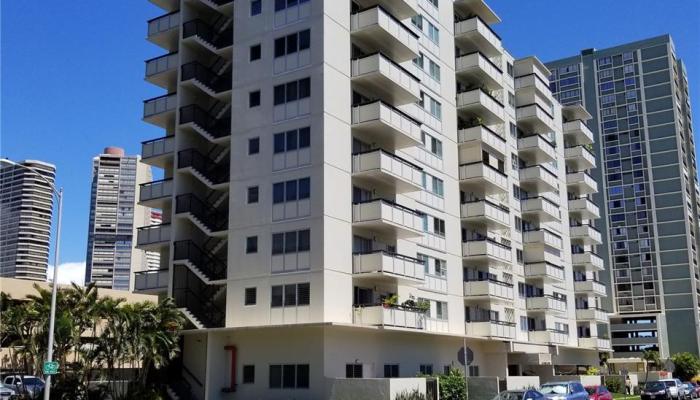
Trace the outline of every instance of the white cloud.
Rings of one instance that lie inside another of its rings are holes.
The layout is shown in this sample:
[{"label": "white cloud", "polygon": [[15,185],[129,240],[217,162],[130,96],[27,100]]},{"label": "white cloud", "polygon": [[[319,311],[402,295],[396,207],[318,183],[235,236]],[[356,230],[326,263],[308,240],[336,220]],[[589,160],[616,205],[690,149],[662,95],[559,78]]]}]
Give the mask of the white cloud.
[{"label": "white cloud", "polygon": [[[68,262],[60,264],[58,270],[58,276],[57,280],[59,284],[68,284],[72,282],[82,286],[84,283],[86,263],[84,260],[80,262]],[[48,265],[47,276],[50,282],[53,278],[53,265]]]}]

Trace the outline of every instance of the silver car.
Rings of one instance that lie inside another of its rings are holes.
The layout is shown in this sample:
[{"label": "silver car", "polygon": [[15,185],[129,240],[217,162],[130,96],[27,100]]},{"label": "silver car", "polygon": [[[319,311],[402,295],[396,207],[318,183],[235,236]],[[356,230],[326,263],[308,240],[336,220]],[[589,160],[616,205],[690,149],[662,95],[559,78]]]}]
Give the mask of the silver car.
[{"label": "silver car", "polygon": [[557,382],[547,383],[541,386],[539,391],[549,400],[588,400],[589,394],[580,382],[574,381],[570,381],[566,382]]},{"label": "silver car", "polygon": [[1,383],[0,384],[0,400],[10,400],[13,396],[17,394],[15,390],[12,388],[8,386]]},{"label": "silver car", "polygon": [[40,397],[45,385],[44,381],[36,376],[28,375],[8,375],[3,380],[3,384],[15,390],[19,394],[26,394],[32,399],[37,399]]}]

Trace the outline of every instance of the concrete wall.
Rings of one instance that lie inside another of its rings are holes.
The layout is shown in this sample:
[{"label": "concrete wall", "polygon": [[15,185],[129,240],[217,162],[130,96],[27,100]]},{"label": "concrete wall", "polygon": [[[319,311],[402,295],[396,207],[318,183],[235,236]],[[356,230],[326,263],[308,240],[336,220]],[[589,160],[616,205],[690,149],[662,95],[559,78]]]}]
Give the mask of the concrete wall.
[{"label": "concrete wall", "polygon": [[412,392],[415,390],[424,395],[426,394],[426,378],[396,378],[388,379],[384,378],[366,379],[352,379],[336,378],[334,379],[328,379],[326,390],[328,400],[392,400],[399,394],[406,392]]}]

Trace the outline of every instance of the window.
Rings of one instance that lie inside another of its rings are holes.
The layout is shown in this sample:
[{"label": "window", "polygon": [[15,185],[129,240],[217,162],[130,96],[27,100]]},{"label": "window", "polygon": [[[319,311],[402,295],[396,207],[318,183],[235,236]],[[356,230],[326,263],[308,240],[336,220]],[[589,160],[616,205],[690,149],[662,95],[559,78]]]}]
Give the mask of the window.
[{"label": "window", "polygon": [[252,288],[245,288],[244,301],[244,305],[255,305],[256,303],[256,299],[257,291],[255,287],[250,287]]},{"label": "window", "polygon": [[254,383],[255,379],[255,366],[253,365],[244,365],[243,368],[243,374],[242,383],[245,384]]},{"label": "window", "polygon": [[306,229],[307,230],[294,231],[279,233],[274,233],[272,236],[272,255],[276,255],[288,253],[303,252],[310,250],[310,230]]},{"label": "window", "polygon": [[600,58],[597,60],[599,68],[601,66],[606,66],[612,64],[612,58],[608,56],[609,57],[604,57]]},{"label": "window", "polygon": [[363,368],[362,364],[346,364],[346,378],[363,378]]},{"label": "window", "polygon": [[274,308],[292,306],[306,306],[310,304],[310,283],[300,283],[296,284],[277,285],[271,287],[271,307]]},{"label": "window", "polygon": [[399,377],[399,365],[397,364],[384,364],[384,378],[395,378]]},{"label": "window", "polygon": [[515,96],[512,92],[508,92],[508,103],[511,107],[515,107]]},{"label": "window", "polygon": [[250,5],[250,15],[253,16],[261,14],[262,10],[262,0],[251,0]]},{"label": "window", "polygon": [[635,72],[635,66],[632,64],[628,64],[623,67],[623,70],[624,74],[634,74]]},{"label": "window", "polygon": [[447,308],[447,302],[436,301],[436,318],[440,320],[446,320],[448,319]]},{"label": "window", "polygon": [[260,90],[256,90],[256,91],[249,92],[249,108],[251,108],[259,106],[260,104],[261,99]]},{"label": "window", "polygon": [[510,77],[514,77],[514,67],[512,63],[508,62],[507,65],[507,73]]},{"label": "window", "polygon": [[284,10],[284,9],[292,7],[306,3],[307,3],[311,0],[275,0],[275,12]]},{"label": "window", "polygon": [[602,70],[598,72],[598,76],[602,81],[602,79],[611,78],[613,77],[613,70],[611,69],[605,69],[607,70]]},{"label": "window", "polygon": [[303,31],[298,32],[275,39],[274,44],[274,57],[276,58],[295,53],[304,50],[309,49],[310,45],[310,30],[308,29]]},{"label": "window", "polygon": [[428,27],[428,38],[436,44],[439,44],[439,29],[429,21],[427,21]]},{"label": "window", "polygon": [[440,236],[445,236],[445,221],[441,219],[434,217],[433,218],[433,233]]},{"label": "window", "polygon": [[250,138],[248,141],[248,153],[249,155],[258,154],[259,152],[259,144],[260,142],[258,137],[254,138]]},{"label": "window", "polygon": [[422,31],[423,27],[423,20],[422,15],[419,14],[414,16],[411,19],[412,24],[420,30]]},{"label": "window", "polygon": [[442,158],[442,154],[443,150],[441,141],[422,131],[421,134],[421,140],[426,150],[439,157]]},{"label": "window", "polygon": [[430,112],[430,114],[439,119],[441,119],[441,104],[437,101],[428,95],[421,91],[421,99],[419,103],[424,109]]},{"label": "window", "polygon": [[269,370],[269,386],[271,389],[282,388],[309,388],[309,364],[287,364],[285,365],[270,365]]},{"label": "window", "polygon": [[261,44],[257,44],[249,47],[249,61],[255,61],[260,59],[261,57]]},{"label": "window", "polygon": [[517,127],[514,123],[510,122],[509,125],[510,134],[512,138],[517,138]]},{"label": "window", "polygon": [[310,78],[304,78],[297,81],[292,81],[285,84],[277,85],[274,88],[274,105],[278,105],[310,97]]},{"label": "window", "polygon": [[469,376],[472,377],[478,377],[479,375],[479,367],[475,365],[470,365],[469,368]]},{"label": "window", "polygon": [[278,133],[273,136],[273,150],[274,154],[310,147],[310,128],[308,127],[298,129],[279,133]]},{"label": "window", "polygon": [[251,236],[246,238],[246,254],[257,253],[258,248],[257,237],[257,236]]},{"label": "window", "polygon": [[306,199],[310,198],[310,178],[306,177],[301,179],[275,183],[273,185],[273,204],[276,204]]},{"label": "window", "polygon": [[427,375],[432,375],[433,373],[433,365],[431,364],[420,364],[419,369],[420,374]]},{"label": "window", "polygon": [[258,186],[247,187],[247,203],[250,204],[258,203],[259,199],[259,190]]}]

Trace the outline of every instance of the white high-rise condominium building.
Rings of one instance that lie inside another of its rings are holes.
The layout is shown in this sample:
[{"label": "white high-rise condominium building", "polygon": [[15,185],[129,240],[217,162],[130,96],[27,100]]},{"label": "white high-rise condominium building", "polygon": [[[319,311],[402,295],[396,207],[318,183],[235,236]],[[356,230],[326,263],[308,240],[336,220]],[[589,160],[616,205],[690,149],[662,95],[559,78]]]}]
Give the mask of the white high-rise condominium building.
[{"label": "white high-rise condominium building", "polygon": [[148,39],[168,53],[146,62],[146,79],[169,93],[144,102],[144,121],[163,128],[164,137],[143,143],[143,162],[165,169],[157,194],[140,198],[163,210],[163,223],[139,229],[139,247],[161,250],[164,271],[140,288],[172,295],[188,317],[191,329],[184,335],[183,362],[189,372],[183,375],[198,398],[286,398],[325,399],[342,378],[405,378],[458,366],[466,345],[469,375],[506,377],[533,374],[550,377],[556,372],[599,363],[599,352],[609,351],[606,314],[597,308],[606,290],[595,278],[604,265],[595,252],[601,234],[590,223],[599,213],[588,197],[597,187],[585,171],[596,166],[588,149],[593,137],[584,125],[563,127],[562,119],[589,119],[583,107],[562,107],[552,98],[547,82],[549,71],[535,57],[513,60],[490,25],[501,21],[482,0],[286,0],[268,1],[152,0],[167,13],[148,22]]},{"label": "white high-rise condominium building", "polygon": [[55,166],[44,162],[33,160],[25,160],[17,163],[35,170],[33,171],[14,165],[0,164],[0,276],[5,277],[45,281],[48,265],[53,199],[53,190],[47,182],[36,174],[39,173],[52,184],[55,179]]},{"label": "white high-rise condominium building", "polygon": [[152,181],[151,167],[140,162],[140,156],[126,156],[123,149],[114,147],[106,147],[103,153],[93,158],[92,182],[85,282],[94,282],[99,287],[121,290],[133,290],[133,280],[131,276],[133,272],[148,269],[149,257],[146,251],[136,248],[134,241],[136,227],[150,224],[152,220],[150,207],[137,204],[136,197],[138,184]]}]

